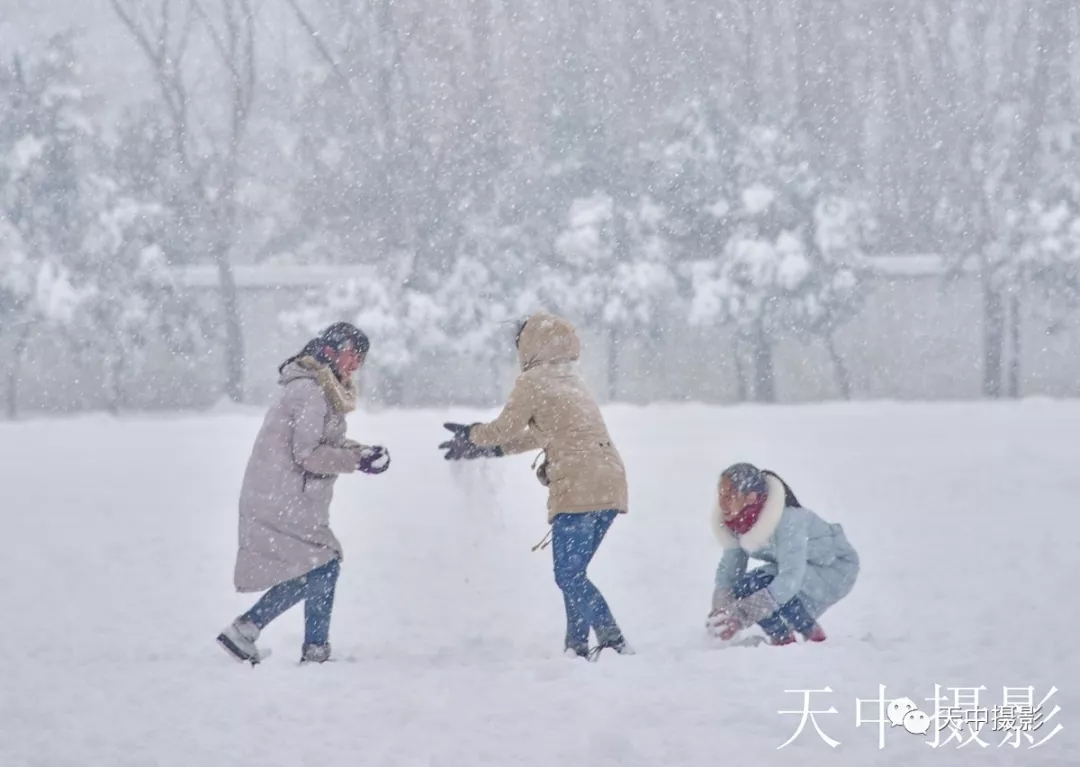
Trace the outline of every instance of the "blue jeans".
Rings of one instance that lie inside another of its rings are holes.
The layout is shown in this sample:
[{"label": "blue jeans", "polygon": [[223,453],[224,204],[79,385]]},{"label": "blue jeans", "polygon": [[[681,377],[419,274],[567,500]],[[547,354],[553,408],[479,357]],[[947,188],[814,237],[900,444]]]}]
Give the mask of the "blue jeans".
[{"label": "blue jeans", "polygon": [[[809,634],[815,625],[815,619],[808,612],[800,599],[796,596],[783,605],[772,615],[760,620],[758,624],[766,634],[775,639],[779,639],[789,634],[789,626],[805,636]],[[768,586],[776,575],[761,567],[747,572],[735,579],[732,585],[733,596],[738,599],[744,598]]]},{"label": "blue jeans", "polygon": [[269,589],[251,609],[240,618],[253,622],[260,630],[300,601],[304,599],[305,627],[305,645],[327,645],[336,585],[340,570],[340,559],[335,559],[297,578],[279,584]]},{"label": "blue jeans", "polygon": [[578,514],[559,514],[554,517],[552,528],[552,546],[555,580],[563,595],[567,621],[565,646],[580,651],[587,651],[590,626],[595,633],[599,644],[609,646],[619,643],[623,638],[607,603],[601,593],[586,575],[587,567],[618,513],[612,509]]}]

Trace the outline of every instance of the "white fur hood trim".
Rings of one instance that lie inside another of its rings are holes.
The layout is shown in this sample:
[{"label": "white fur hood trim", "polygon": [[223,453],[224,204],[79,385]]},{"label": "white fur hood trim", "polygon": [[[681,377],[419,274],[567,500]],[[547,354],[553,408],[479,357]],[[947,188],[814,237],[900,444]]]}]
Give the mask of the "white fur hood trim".
[{"label": "white fur hood trim", "polygon": [[711,520],[714,533],[723,549],[741,548],[749,552],[760,549],[766,545],[780,523],[785,507],[785,490],[782,482],[775,477],[767,474],[768,493],[766,502],[758,519],[746,534],[737,537],[723,524],[723,515],[718,502],[714,502]]}]

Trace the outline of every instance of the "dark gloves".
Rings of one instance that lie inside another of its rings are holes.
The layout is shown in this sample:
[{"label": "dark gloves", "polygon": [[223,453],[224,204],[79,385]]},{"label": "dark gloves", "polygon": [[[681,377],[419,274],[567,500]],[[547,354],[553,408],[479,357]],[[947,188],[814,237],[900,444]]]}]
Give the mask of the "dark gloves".
[{"label": "dark gloves", "polygon": [[444,427],[453,433],[453,438],[440,444],[438,449],[447,451],[444,457],[447,460],[468,460],[485,457],[500,457],[504,454],[499,446],[487,447],[477,446],[468,438],[472,425],[467,425],[452,423],[444,423]]},{"label": "dark gloves", "polygon": [[380,474],[388,469],[390,462],[390,455],[387,449],[381,446],[363,447],[358,453],[357,469],[362,472],[369,474]]}]

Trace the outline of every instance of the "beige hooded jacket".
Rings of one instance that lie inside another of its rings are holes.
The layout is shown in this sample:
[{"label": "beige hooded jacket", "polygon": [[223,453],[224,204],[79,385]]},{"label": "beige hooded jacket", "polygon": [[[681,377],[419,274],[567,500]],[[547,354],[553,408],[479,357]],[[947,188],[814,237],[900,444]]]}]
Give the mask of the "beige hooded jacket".
[{"label": "beige hooded jacket", "polygon": [[476,445],[499,446],[507,454],[536,450],[546,450],[547,474],[549,481],[548,522],[558,514],[613,509],[623,513],[628,512],[628,491],[625,469],[620,455],[612,441],[597,403],[577,370],[580,353],[580,341],[572,324],[562,318],[538,312],[528,318],[519,337],[518,350],[521,372],[502,412],[493,422],[472,426],[469,437]]}]

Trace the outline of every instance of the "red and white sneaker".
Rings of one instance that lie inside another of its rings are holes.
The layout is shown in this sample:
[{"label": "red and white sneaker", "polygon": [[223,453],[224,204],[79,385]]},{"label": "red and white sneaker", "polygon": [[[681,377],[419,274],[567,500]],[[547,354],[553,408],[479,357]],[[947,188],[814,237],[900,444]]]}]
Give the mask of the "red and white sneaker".
[{"label": "red and white sneaker", "polygon": [[793,632],[788,631],[784,636],[778,638],[774,637],[768,637],[768,643],[773,646],[782,646],[796,643],[796,637]]},{"label": "red and white sneaker", "polygon": [[806,641],[811,642],[822,642],[826,640],[826,635],[821,626],[815,622],[810,632],[805,637]]}]

